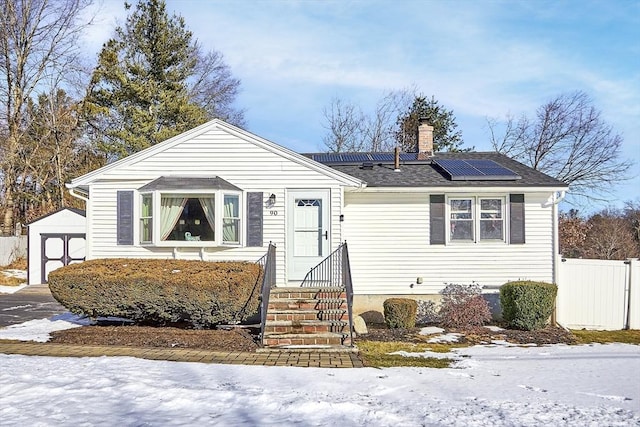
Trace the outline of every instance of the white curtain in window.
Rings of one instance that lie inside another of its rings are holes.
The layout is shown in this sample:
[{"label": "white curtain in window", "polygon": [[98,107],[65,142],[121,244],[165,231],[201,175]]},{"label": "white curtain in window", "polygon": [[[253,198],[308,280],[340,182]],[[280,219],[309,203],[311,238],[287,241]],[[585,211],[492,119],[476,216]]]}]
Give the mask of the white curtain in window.
[{"label": "white curtain in window", "polygon": [[203,210],[208,223],[211,229],[215,234],[215,201],[214,197],[201,197],[199,199],[201,206]]},{"label": "white curtain in window", "polygon": [[226,242],[239,242],[238,229],[239,205],[239,196],[224,196],[224,209],[223,232],[223,240]]},{"label": "white curtain in window", "polygon": [[161,234],[161,239],[165,241],[175,226],[182,213],[188,198],[178,197],[167,197],[163,196],[161,199],[160,222]]}]

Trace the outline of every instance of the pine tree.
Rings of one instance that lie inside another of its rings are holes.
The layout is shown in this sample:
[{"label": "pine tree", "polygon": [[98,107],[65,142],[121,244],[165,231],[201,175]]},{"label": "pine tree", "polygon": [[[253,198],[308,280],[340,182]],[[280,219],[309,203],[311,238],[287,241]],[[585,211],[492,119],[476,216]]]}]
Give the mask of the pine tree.
[{"label": "pine tree", "polygon": [[[242,112],[234,111],[231,105],[239,88],[239,81],[231,77],[228,67],[222,61],[222,55],[214,51],[203,57],[191,32],[187,30],[183,17],[174,15],[169,18],[162,0],[142,0],[128,17],[125,26],[117,28],[115,37],[104,44],[91,83],[84,110],[99,139],[98,145],[110,157],[120,158],[148,147],[201,124],[212,117],[235,118],[235,124],[242,125]],[[201,75],[204,70],[211,71],[211,61],[218,62],[212,73]]]},{"label": "pine tree", "polygon": [[415,97],[412,105],[405,113],[400,115],[397,120],[398,130],[396,133],[396,140],[399,145],[404,151],[411,152],[416,151],[417,147],[417,136],[416,131],[418,127],[420,119],[426,118],[428,123],[434,127],[434,151],[438,152],[447,151],[469,151],[473,148],[464,149],[460,148],[463,143],[462,135],[461,131],[455,129],[458,127],[452,110],[448,110],[439,104],[433,96],[429,99],[421,95]]}]

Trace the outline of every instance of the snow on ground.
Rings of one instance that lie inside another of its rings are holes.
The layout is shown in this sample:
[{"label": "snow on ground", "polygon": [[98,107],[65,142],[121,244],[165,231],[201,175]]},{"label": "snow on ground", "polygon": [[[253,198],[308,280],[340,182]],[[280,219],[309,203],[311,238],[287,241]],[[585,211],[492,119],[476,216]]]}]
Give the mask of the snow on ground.
[{"label": "snow on ground", "polygon": [[[180,426],[203,425],[243,426],[362,426],[621,426],[640,425],[640,347],[624,344],[594,345],[579,346],[509,347],[494,345],[457,349],[455,367],[447,369],[414,368],[362,369],[330,369],[223,365],[144,360],[124,357],[64,358],[0,355],[0,424],[4,426],[112,426]],[[22,338],[32,337],[27,327]]]},{"label": "snow on ground", "polygon": [[90,319],[78,316],[68,312],[45,319],[40,319],[28,321],[20,324],[11,325],[3,329],[0,329],[0,339],[12,340],[44,342],[48,341],[51,337],[49,333],[55,331],[68,329],[81,326],[89,325],[93,323]]},{"label": "snow on ground", "polygon": [[314,426],[319,425],[366,426],[621,426],[640,425],[640,392],[637,377],[640,367],[638,346],[615,344],[609,345],[539,347],[535,348],[473,347],[459,351],[464,357],[457,368],[445,369],[414,368],[364,369],[332,369],[222,365],[144,360],[124,357],[61,358],[0,355],[0,418],[5,426],[74,426],[78,425],[169,426],[212,425],[237,426]]},{"label": "snow on ground", "polygon": [[0,274],[5,274],[6,276],[19,278],[24,280],[25,282],[19,285],[15,286],[10,286],[0,285],[0,293],[14,293],[23,288],[27,286],[26,279],[27,281],[27,272],[24,270],[20,270],[8,269],[6,270],[0,271]]}]

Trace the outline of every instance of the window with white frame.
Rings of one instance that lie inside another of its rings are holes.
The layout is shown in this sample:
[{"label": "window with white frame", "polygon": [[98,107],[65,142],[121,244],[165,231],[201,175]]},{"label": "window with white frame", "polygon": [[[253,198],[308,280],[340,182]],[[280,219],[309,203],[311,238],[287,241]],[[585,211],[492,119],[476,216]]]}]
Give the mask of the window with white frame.
[{"label": "window with white frame", "polygon": [[153,233],[152,215],[153,211],[153,199],[151,194],[144,194],[141,198],[140,226],[140,239],[141,243],[152,243]]},{"label": "window with white frame", "polygon": [[240,244],[241,211],[240,207],[241,193],[220,190],[212,192],[193,194],[155,191],[141,194],[140,203],[140,242],[148,244],[169,245],[177,243],[191,245],[236,245]]},{"label": "window with white frame", "polygon": [[451,197],[448,199],[449,221],[449,241],[456,242],[505,241],[505,217],[504,213],[505,205],[505,197],[488,197],[466,196],[464,197]]}]

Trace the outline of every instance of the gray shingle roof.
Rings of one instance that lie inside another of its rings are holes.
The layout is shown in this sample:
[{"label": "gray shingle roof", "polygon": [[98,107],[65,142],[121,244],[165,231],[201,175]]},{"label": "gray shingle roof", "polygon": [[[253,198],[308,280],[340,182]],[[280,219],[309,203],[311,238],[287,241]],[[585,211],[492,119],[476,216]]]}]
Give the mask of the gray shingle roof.
[{"label": "gray shingle roof", "polygon": [[195,177],[173,176],[162,176],[138,189],[141,191],[168,190],[209,190],[216,189],[241,191],[241,189],[221,178],[216,176],[212,177]]},{"label": "gray shingle roof", "polygon": [[400,172],[395,172],[393,163],[373,162],[373,168],[363,168],[362,163],[327,163],[327,165],[337,170],[365,181],[368,187],[491,187],[499,186],[504,187],[552,187],[567,188],[566,184],[541,172],[537,171],[502,154],[495,152],[447,152],[434,154],[434,159],[459,159],[463,160],[476,159],[485,159],[494,161],[518,174],[522,178],[517,180],[489,180],[455,181],[451,180],[448,175],[429,160],[423,161],[400,162]]}]

